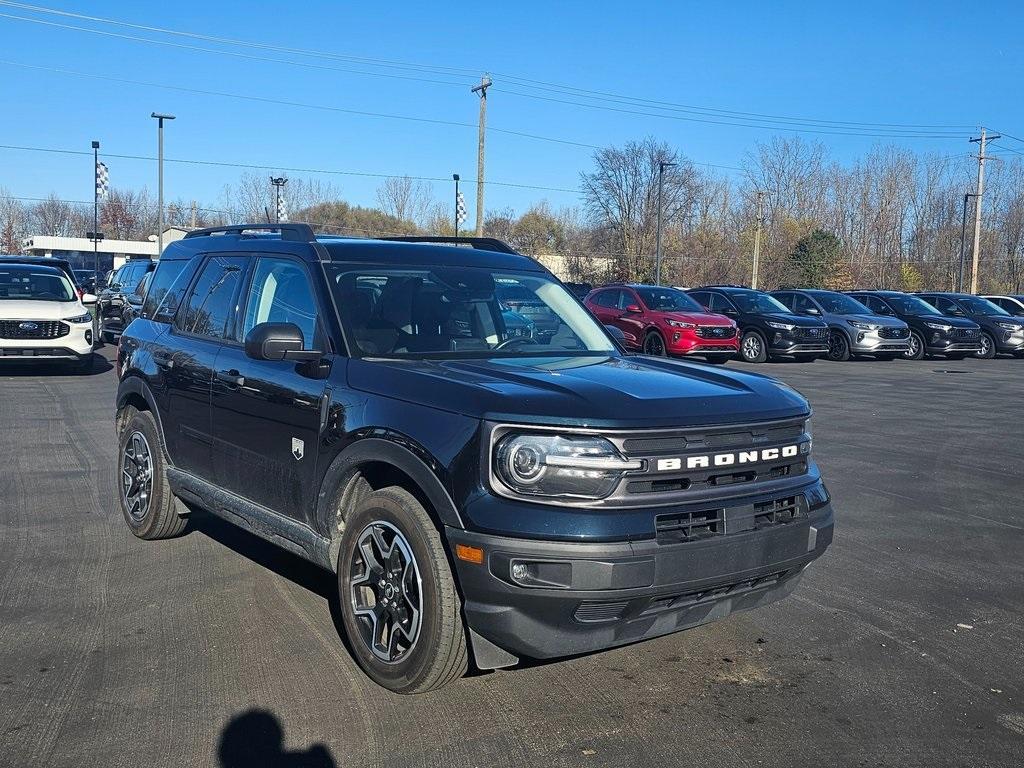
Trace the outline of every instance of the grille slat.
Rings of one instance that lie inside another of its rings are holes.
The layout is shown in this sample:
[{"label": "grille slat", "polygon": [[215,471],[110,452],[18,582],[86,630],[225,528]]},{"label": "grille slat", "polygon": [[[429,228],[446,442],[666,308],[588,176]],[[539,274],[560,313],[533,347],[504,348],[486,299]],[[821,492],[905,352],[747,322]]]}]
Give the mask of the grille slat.
[{"label": "grille slat", "polygon": [[887,339],[904,339],[909,337],[909,328],[897,328],[883,327],[878,332],[879,337]]},{"label": "grille slat", "polygon": [[735,337],[737,332],[737,328],[730,326],[698,326],[696,331],[697,335],[703,338],[724,339],[730,339]]},{"label": "grille slat", "polygon": [[60,321],[26,320],[1,320],[0,325],[0,338],[11,339],[52,339],[64,337],[70,332],[70,326]]}]

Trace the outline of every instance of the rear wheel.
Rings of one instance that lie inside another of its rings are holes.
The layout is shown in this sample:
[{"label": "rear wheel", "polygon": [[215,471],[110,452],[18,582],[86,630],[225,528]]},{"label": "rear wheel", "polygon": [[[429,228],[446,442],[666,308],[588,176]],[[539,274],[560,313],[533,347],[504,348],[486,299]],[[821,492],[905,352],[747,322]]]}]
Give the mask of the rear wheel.
[{"label": "rear wheel", "polygon": [[660,333],[656,331],[651,331],[645,336],[643,344],[643,350],[644,354],[655,356],[666,356],[667,352],[665,342]]},{"label": "rear wheel", "polygon": [[908,350],[903,353],[904,359],[919,360],[923,359],[925,352],[925,345],[922,336],[916,331],[912,331],[910,337]]},{"label": "rear wheel", "polygon": [[368,676],[382,686],[398,693],[420,693],[439,688],[464,674],[468,665],[468,654],[459,599],[441,538],[426,510],[412,494],[397,486],[366,494],[346,521],[338,560],[338,585],[345,632],[356,661]]},{"label": "rear wheel", "polygon": [[118,495],[124,519],[132,533],[139,538],[149,540],[169,538],[180,534],[186,526],[186,519],[177,514],[176,504],[165,475],[166,463],[155,419],[149,411],[140,411],[131,406],[119,438]]},{"label": "rear wheel", "polygon": [[827,356],[829,360],[837,362],[844,362],[850,360],[850,347],[846,335],[840,331],[832,331],[829,338],[829,348]]},{"label": "rear wheel", "polygon": [[764,363],[767,359],[767,352],[766,343],[763,336],[756,331],[752,330],[745,333],[742,338],[740,348],[740,355],[745,362],[752,363]]},{"label": "rear wheel", "polygon": [[981,348],[975,355],[976,357],[984,359],[993,359],[996,355],[996,346],[994,338],[987,332],[982,332],[980,340]]}]

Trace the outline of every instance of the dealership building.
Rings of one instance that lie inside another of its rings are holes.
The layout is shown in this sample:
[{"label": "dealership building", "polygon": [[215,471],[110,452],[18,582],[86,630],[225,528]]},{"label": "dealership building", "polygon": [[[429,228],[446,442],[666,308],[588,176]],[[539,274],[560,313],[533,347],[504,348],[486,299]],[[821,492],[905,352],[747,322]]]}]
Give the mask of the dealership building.
[{"label": "dealership building", "polygon": [[[87,238],[37,235],[23,239],[23,254],[63,258],[69,261],[73,269],[93,270],[94,266],[94,258],[93,241]],[[152,235],[144,241],[107,239],[99,241],[96,251],[99,263],[98,270],[101,274],[117,268],[132,258],[147,257],[153,259],[158,255],[157,235]],[[172,227],[164,231],[163,238],[164,244],[180,239],[187,233],[188,229]]]}]

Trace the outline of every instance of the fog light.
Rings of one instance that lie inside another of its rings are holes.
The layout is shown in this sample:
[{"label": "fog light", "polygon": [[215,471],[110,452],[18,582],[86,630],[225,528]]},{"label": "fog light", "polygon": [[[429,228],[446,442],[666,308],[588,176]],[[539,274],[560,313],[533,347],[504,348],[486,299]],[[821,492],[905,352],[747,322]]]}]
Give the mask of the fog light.
[{"label": "fog light", "polygon": [[529,569],[527,565],[523,563],[515,563],[512,567],[511,573],[513,578],[518,581],[523,581],[529,578]]},{"label": "fog light", "polygon": [[572,563],[561,561],[526,561],[516,560],[511,562],[509,572],[512,580],[521,586],[528,587],[553,588],[566,589],[572,586]]},{"label": "fog light", "polygon": [[857,341],[860,343],[864,341],[865,335],[864,333],[858,333]]},{"label": "fog light", "polygon": [[90,344],[92,344],[92,334],[91,330],[86,330],[84,336],[86,342]]},{"label": "fog light", "polygon": [[680,338],[681,334],[677,332],[673,334],[673,342],[678,342]]}]

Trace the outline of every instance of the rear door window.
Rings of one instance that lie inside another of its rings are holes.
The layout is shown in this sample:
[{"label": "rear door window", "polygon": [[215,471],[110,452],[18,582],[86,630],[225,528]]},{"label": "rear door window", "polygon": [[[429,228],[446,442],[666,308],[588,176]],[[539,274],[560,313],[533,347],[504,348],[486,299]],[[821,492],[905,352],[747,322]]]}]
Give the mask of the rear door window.
[{"label": "rear door window", "polygon": [[238,289],[247,261],[245,257],[213,256],[208,259],[190,292],[188,300],[178,313],[175,325],[178,330],[188,334],[215,339],[224,339],[228,332],[228,325],[234,314]]},{"label": "rear door window", "polygon": [[304,267],[299,263],[290,259],[275,257],[260,257],[254,271],[246,304],[245,317],[241,333],[242,339],[255,326],[261,323],[290,323],[298,326],[303,335],[304,349],[313,349],[317,328],[318,312],[309,277]]}]

